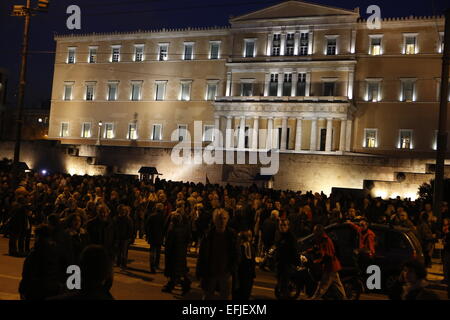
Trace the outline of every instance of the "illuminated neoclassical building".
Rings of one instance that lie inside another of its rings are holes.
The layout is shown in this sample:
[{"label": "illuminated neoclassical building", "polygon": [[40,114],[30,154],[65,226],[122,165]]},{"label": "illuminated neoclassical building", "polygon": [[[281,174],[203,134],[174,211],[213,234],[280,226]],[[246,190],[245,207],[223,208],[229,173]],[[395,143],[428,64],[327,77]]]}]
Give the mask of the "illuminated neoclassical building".
[{"label": "illuminated neoclassical building", "polygon": [[[230,19],[230,27],[196,28],[119,33],[55,36],[57,44],[50,119],[49,138],[76,148],[96,145],[153,149],[169,149],[178,142],[170,140],[174,130],[178,140],[186,139],[186,130],[193,131],[194,121],[203,121],[203,140],[205,144],[214,140],[217,147],[243,150],[277,149],[291,158],[312,155],[339,157],[362,155],[381,155],[385,157],[433,157],[436,141],[441,60],[442,61],[444,17],[415,17],[382,19],[381,29],[370,29],[360,15],[359,9],[347,10],[298,1],[287,1],[274,6]],[[223,132],[223,139],[215,139],[213,127]],[[354,183],[336,183],[342,186],[354,187]]]}]

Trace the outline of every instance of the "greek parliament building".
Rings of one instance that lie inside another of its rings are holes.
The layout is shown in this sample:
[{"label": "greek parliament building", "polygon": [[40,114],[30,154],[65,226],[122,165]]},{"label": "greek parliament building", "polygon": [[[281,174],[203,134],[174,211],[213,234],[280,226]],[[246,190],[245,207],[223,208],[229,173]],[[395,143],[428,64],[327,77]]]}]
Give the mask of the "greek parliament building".
[{"label": "greek parliament building", "polygon": [[[205,146],[212,141],[220,148],[250,151],[275,149],[280,151],[280,170],[272,179],[273,187],[330,192],[332,187],[363,188],[364,181],[370,181],[379,196],[388,197],[397,195],[415,198],[417,185],[431,178],[436,145],[444,23],[444,17],[382,18],[380,29],[369,29],[367,21],[361,19],[359,9],[347,10],[298,1],[286,1],[277,5],[229,19],[230,27],[194,28],[117,33],[56,36],[56,51],[49,133],[49,139],[58,140],[69,149],[66,169],[71,173],[94,173],[106,167],[113,172],[135,174],[141,166],[156,166],[166,179],[204,182],[206,174],[212,182],[250,183],[257,170],[250,165],[176,166],[170,161],[170,150],[179,142],[170,140],[174,131],[178,140],[186,139],[187,131],[193,135],[194,121],[202,121],[202,138]],[[222,132],[223,139],[215,139],[214,127]]]}]

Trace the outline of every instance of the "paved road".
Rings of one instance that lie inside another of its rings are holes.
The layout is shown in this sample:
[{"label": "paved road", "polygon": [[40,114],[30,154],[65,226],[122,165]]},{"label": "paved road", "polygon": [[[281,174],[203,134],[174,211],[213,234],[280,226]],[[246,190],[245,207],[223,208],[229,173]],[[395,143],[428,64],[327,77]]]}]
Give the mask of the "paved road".
[{"label": "paved road", "polygon": [[[193,282],[192,289],[190,293],[183,297],[180,295],[181,290],[177,289],[171,294],[160,292],[167,280],[161,272],[154,274],[149,274],[148,252],[140,250],[130,250],[129,255],[130,262],[126,271],[115,267],[114,283],[111,292],[116,299],[127,300],[175,300],[179,299],[194,300],[201,299],[201,292],[197,281]],[[17,291],[18,285],[21,278],[21,274],[23,262],[23,258],[10,257],[6,255],[7,249],[7,239],[0,237],[0,299],[20,299]],[[261,300],[274,299],[273,289],[276,282],[274,274],[258,270],[252,293],[252,298]],[[379,294],[363,294],[361,300],[386,300],[386,296]],[[188,265],[192,274],[195,269],[196,258],[188,258]],[[445,291],[439,291],[440,295],[446,299]],[[160,258],[164,261],[164,255]]]}]

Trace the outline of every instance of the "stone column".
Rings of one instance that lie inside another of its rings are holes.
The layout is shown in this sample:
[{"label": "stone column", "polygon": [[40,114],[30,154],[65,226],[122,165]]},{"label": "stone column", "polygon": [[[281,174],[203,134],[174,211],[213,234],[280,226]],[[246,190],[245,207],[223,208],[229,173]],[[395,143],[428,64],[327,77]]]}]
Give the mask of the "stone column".
[{"label": "stone column", "polygon": [[223,147],[222,142],[221,140],[222,136],[220,133],[220,116],[218,115],[215,116],[214,135],[214,146],[217,147]]},{"label": "stone column", "polygon": [[346,127],[346,144],[345,151],[350,151],[351,145],[352,127],[352,120],[347,120]]},{"label": "stone column", "polygon": [[286,148],[287,142],[287,122],[288,118],[287,117],[283,117],[282,120],[282,127],[281,138],[281,142],[280,151],[286,151],[287,147]]},{"label": "stone column", "polygon": [[268,118],[267,132],[266,137],[266,148],[268,149],[272,149],[273,139],[273,118],[271,117],[272,118]]},{"label": "stone column", "polygon": [[298,81],[298,74],[297,72],[293,72],[292,75],[292,82],[291,95],[292,97],[296,96],[296,92]]},{"label": "stone column", "polygon": [[311,124],[311,128],[310,147],[310,151],[316,151],[317,149],[317,118],[313,118]]},{"label": "stone column", "polygon": [[280,48],[280,56],[284,56],[286,51],[286,33],[282,32],[280,38],[281,38],[280,41],[281,39]]},{"label": "stone column", "polygon": [[252,149],[257,150],[258,148],[259,127],[259,117],[255,115],[253,125],[252,143]]},{"label": "stone column", "polygon": [[327,118],[326,138],[325,151],[329,152],[331,151],[332,143],[332,129],[333,119],[331,118]]},{"label": "stone column", "polygon": [[244,149],[245,147],[245,116],[241,116],[240,120],[240,124],[238,136],[238,148],[240,149]]},{"label": "stone column", "polygon": [[298,117],[296,121],[296,130],[295,147],[295,151],[301,151],[302,129],[302,118],[300,117]]},{"label": "stone column", "polygon": [[271,56],[272,54],[272,46],[273,34],[271,33],[268,34],[267,45],[267,50],[266,54],[267,56]]},{"label": "stone column", "polygon": [[347,95],[349,99],[353,99],[353,95],[354,79],[354,71],[350,71],[348,75],[348,86]]},{"label": "stone column", "polygon": [[308,43],[309,41],[308,46],[308,55],[312,55],[313,53],[313,37],[314,35],[312,29],[310,32],[309,30]]},{"label": "stone column", "polygon": [[266,73],[265,76],[264,91],[264,95],[266,98],[269,94],[270,77],[270,73]]},{"label": "stone column", "polygon": [[226,96],[231,96],[232,90],[232,74],[231,72],[227,72],[227,76],[226,89]]},{"label": "stone column", "polygon": [[339,151],[345,151],[346,139],[346,120],[341,120],[340,138],[339,145]]},{"label": "stone column", "polygon": [[300,34],[297,30],[295,33],[294,40],[294,55],[299,55],[300,36]]},{"label": "stone column", "polygon": [[355,52],[356,38],[356,30],[352,30],[351,35],[350,52],[352,54],[356,53]]},{"label": "stone column", "polygon": [[226,129],[226,148],[232,148],[233,131],[232,127],[232,123],[233,117],[231,116],[227,116]]},{"label": "stone column", "polygon": [[310,96],[311,80],[311,72],[307,72],[306,75],[305,92],[305,96]]},{"label": "stone column", "polygon": [[284,79],[284,75],[281,71],[278,75],[278,87],[277,96],[280,97],[283,95],[283,87]]}]

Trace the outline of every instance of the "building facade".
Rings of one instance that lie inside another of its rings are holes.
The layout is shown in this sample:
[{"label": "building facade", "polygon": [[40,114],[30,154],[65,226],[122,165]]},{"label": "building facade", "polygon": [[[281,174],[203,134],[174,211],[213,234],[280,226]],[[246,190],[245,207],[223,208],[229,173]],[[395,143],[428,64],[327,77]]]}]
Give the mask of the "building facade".
[{"label": "building facade", "polygon": [[330,155],[339,156],[357,154],[390,156],[433,157],[436,146],[444,22],[444,17],[382,18],[380,29],[369,29],[367,22],[360,18],[359,9],[347,10],[298,1],[287,1],[280,4],[230,19],[230,27],[147,31],[119,33],[56,36],[56,51],[49,133],[49,138],[60,140],[62,144],[75,145],[127,146],[153,148],[170,148],[193,133],[195,121],[202,121],[202,139],[205,145],[213,141],[216,147],[241,150],[259,150],[278,149],[281,153]]}]

